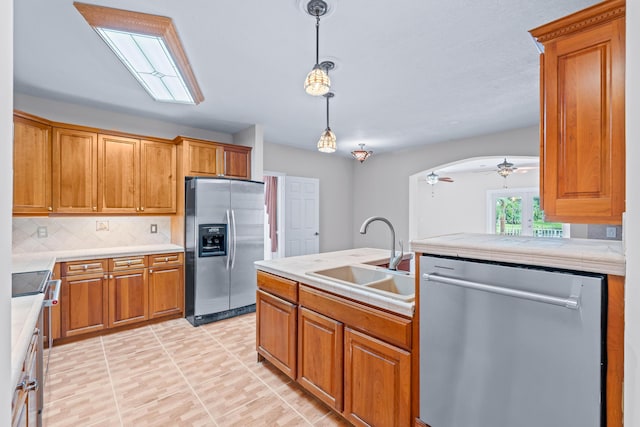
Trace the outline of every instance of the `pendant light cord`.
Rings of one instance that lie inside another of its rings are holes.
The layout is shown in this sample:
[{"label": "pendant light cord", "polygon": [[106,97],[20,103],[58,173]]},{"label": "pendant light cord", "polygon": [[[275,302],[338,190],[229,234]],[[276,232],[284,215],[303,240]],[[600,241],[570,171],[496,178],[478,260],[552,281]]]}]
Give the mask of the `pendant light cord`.
[{"label": "pendant light cord", "polygon": [[329,123],[329,96],[327,96],[326,99],[326,107],[327,125],[327,130],[330,130]]},{"label": "pendant light cord", "polygon": [[316,60],[315,65],[318,66],[319,64],[319,29],[320,17],[319,13],[320,13],[318,9],[316,9]]}]

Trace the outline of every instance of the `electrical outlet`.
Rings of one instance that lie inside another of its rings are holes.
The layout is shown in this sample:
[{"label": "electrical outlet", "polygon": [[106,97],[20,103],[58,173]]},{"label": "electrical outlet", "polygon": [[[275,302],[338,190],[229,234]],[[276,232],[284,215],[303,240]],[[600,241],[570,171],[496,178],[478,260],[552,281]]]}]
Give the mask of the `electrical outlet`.
[{"label": "electrical outlet", "polygon": [[37,237],[40,238],[47,238],[48,236],[48,231],[46,226],[38,226],[37,229]]},{"label": "electrical outlet", "polygon": [[151,224],[150,229],[150,233],[154,234],[157,233],[157,224]]},{"label": "electrical outlet", "polygon": [[616,227],[610,226],[612,227],[608,226],[606,228],[606,237],[609,238],[616,238]]},{"label": "electrical outlet", "polygon": [[96,231],[109,231],[109,221],[96,221]]}]

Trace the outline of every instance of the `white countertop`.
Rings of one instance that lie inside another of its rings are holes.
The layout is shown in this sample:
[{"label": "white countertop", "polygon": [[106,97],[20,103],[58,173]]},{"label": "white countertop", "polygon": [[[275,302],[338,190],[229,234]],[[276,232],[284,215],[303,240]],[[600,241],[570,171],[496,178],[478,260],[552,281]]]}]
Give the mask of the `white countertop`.
[{"label": "white countertop", "polygon": [[34,295],[12,298],[11,303],[11,314],[12,319],[11,324],[11,384],[16,385],[19,380],[23,362],[41,310],[44,298],[43,293]]},{"label": "white countertop", "polygon": [[411,250],[415,252],[521,264],[551,267],[623,276],[625,275],[625,259],[622,241],[585,239],[543,238],[527,236],[508,236],[487,234],[459,233],[410,241]]},{"label": "white countertop", "polygon": [[[360,248],[340,251],[291,257],[255,262],[257,269],[319,288],[340,295],[394,312],[409,317],[413,317],[414,309],[414,303],[407,303],[359,289],[355,286],[348,286],[306,274],[310,272],[354,264],[381,264],[389,261],[389,250],[369,248]],[[410,258],[410,253],[404,255]]]},{"label": "white countertop", "polygon": [[33,271],[52,269],[55,262],[76,261],[90,259],[140,255],[143,254],[152,254],[176,252],[184,252],[184,247],[173,244],[162,244],[158,245],[150,245],[128,246],[84,249],[16,254],[12,255],[12,273],[18,272]]}]

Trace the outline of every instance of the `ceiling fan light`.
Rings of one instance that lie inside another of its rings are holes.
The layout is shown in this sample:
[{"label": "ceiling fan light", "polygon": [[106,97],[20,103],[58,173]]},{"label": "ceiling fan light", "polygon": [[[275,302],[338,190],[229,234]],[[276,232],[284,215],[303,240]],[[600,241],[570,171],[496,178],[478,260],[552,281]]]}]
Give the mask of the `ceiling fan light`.
[{"label": "ceiling fan light", "polygon": [[498,169],[497,171],[499,175],[505,178],[508,176],[518,168],[515,168],[513,163],[507,162],[506,157],[503,162],[497,165]]},{"label": "ceiling fan light", "polygon": [[317,64],[308,74],[305,80],[304,87],[307,94],[314,96],[320,96],[324,95],[329,92],[331,83],[328,73],[324,69]]},{"label": "ceiling fan light", "polygon": [[332,132],[330,128],[327,128],[322,134],[319,140],[317,145],[317,149],[321,152],[328,153],[332,153],[336,151],[336,135]]},{"label": "ceiling fan light", "polygon": [[429,173],[426,178],[427,183],[431,185],[435,185],[439,181],[438,176],[433,172]]}]

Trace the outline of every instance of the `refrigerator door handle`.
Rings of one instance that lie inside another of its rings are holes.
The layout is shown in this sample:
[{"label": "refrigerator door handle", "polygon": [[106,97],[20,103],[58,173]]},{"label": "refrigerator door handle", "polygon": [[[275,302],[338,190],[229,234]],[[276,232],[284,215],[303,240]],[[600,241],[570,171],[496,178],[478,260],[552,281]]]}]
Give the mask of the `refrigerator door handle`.
[{"label": "refrigerator door handle", "polygon": [[[228,234],[227,235],[227,240],[226,245],[227,243],[228,251],[226,265],[226,269],[229,270],[231,258],[232,257],[231,244],[230,239],[233,239],[229,230]],[[227,222],[229,229],[231,225],[230,218],[230,212],[227,208],[226,213]]]},{"label": "refrigerator door handle", "polygon": [[232,240],[233,242],[233,253],[231,261],[231,266],[232,270],[234,268],[236,251],[237,243],[236,222],[235,217],[235,212],[232,208],[231,213],[232,222],[233,234]]}]

